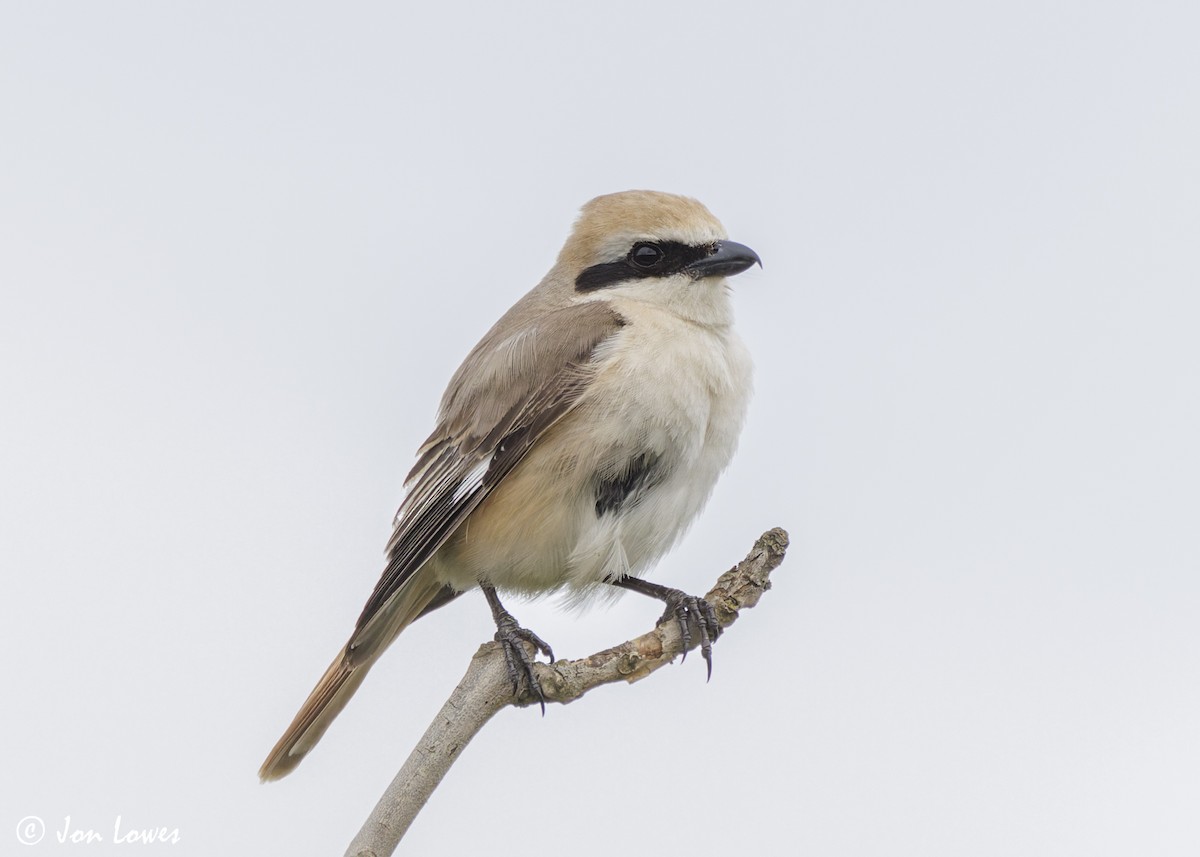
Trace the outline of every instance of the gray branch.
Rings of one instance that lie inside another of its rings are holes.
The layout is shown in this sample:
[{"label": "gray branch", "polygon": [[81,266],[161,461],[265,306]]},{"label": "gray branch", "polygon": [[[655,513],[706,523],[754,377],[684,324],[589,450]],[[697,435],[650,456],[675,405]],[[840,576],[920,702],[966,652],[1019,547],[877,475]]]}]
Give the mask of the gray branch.
[{"label": "gray branch", "polygon": [[[514,696],[504,657],[497,643],[486,643],[476,652],[464,677],[452,693],[377,804],[346,852],[347,857],[385,857],[393,853],[404,834],[460,753],[496,712],[509,705],[527,706],[539,701],[526,691]],[[632,682],[644,678],[684,652],[679,625],[671,618],[639,637],[582,659],[535,665],[546,702],[570,703],[597,686],[622,680]],[[783,560],[788,544],[787,532],[777,527],[763,534],[743,561],[722,575],[705,597],[714,608],[722,630],[733,624],[742,609],[753,607],[770,586],[769,575]],[[689,649],[699,646],[699,633],[692,633]]]}]

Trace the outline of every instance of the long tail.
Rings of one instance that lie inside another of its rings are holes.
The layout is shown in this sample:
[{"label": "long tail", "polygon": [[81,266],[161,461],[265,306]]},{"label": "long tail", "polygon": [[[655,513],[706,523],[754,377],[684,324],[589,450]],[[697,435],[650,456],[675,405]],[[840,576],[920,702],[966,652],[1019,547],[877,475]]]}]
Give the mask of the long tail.
[{"label": "long tail", "polygon": [[369,639],[363,640],[353,638],[334,660],[319,681],[283,735],[271,751],[259,771],[260,780],[264,782],[279,779],[291,772],[315,745],[361,684],[371,665],[404,628],[421,615],[449,599],[439,597],[442,587],[438,584],[430,582],[424,585],[408,585],[397,594],[395,603],[386,608],[390,614],[381,632],[372,633]]}]

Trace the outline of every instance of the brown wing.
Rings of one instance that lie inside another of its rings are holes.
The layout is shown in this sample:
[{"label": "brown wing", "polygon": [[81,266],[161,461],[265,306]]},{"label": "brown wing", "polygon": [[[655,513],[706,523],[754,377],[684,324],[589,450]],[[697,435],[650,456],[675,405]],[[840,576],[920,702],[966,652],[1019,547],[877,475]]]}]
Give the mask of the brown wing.
[{"label": "brown wing", "polygon": [[439,426],[422,447],[416,465],[408,478],[409,492],[396,514],[393,534],[386,548],[388,564],[362,612],[347,650],[353,661],[369,656],[379,635],[374,625],[386,623],[387,606],[420,568],[499,483],[520,463],[537,439],[577,404],[591,377],[590,365],[597,346],[625,324],[619,315],[599,301],[538,313],[528,324],[513,327],[513,312],[500,321],[470,354],[454,378],[442,403]]}]

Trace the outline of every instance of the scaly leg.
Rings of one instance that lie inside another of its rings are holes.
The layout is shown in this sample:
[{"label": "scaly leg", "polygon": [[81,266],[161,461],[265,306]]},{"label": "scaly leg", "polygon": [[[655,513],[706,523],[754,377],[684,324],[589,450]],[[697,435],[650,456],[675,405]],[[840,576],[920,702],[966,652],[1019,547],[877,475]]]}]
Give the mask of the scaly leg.
[{"label": "scaly leg", "polygon": [[539,699],[543,716],[545,711],[545,701],[542,689],[533,668],[534,661],[523,643],[528,642],[534,646],[536,651],[544,653],[550,661],[554,662],[554,656],[550,646],[534,633],[520,626],[512,615],[501,605],[495,588],[489,585],[480,585],[490,606],[497,629],[495,639],[503,648],[514,695],[519,691],[521,674],[525,677],[529,686]]}]

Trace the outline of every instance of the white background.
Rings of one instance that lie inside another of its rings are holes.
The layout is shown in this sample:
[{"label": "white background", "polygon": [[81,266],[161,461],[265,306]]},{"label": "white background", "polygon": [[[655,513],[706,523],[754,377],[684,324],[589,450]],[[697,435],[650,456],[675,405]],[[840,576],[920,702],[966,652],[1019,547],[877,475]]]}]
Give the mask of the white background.
[{"label": "white background", "polygon": [[[733,281],[740,327],[757,361],[757,393],[740,450],[701,521],[651,578],[701,592],[770,525],[789,528],[794,544],[771,594],[719,643],[710,685],[698,657],[631,688],[606,688],[569,707],[504,711],[466,752],[410,831],[404,854],[642,854],[668,850],[769,855],[1194,855],[1200,852],[1200,585],[1199,581],[1200,373],[1200,13],[1193,2],[607,3],[588,4],[6,3],[0,21],[0,637],[4,683],[0,851],[24,815],[42,816],[50,831],[32,853],[339,854],[492,628],[483,598],[471,594],[408,630],[315,751],[286,781],[262,787],[254,772],[350,629],[376,578],[403,479],[451,370],[494,319],[548,269],[581,203],[597,194],[641,186],[698,196],[766,263]],[[562,656],[577,657],[648,629],[659,606],[630,597],[575,617],[550,602],[509,605]],[[179,845],[111,846],[116,816],[124,828],[179,828]],[[54,841],[69,815],[71,829],[97,829],[107,843],[71,849]]]}]

